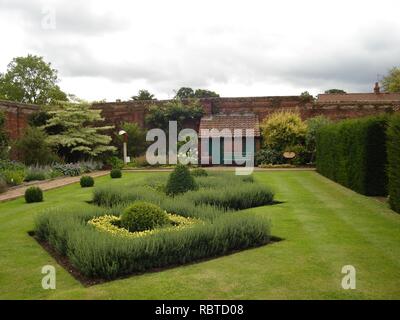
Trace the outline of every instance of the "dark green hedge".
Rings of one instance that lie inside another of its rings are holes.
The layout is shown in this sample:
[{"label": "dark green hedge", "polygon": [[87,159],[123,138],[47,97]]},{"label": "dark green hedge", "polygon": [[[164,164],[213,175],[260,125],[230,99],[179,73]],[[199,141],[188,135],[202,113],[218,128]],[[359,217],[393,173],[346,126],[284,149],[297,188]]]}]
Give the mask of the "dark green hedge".
[{"label": "dark green hedge", "polygon": [[383,196],[387,194],[387,184],[386,165],[387,161],[386,150],[386,130],[388,119],[387,115],[378,116],[346,120],[323,127],[317,134],[317,171],[323,175],[361,194],[373,196]]},{"label": "dark green hedge", "polygon": [[390,196],[389,201],[392,209],[400,213],[400,114],[392,117],[389,123],[387,134],[388,139],[387,142],[388,171],[388,191]]}]

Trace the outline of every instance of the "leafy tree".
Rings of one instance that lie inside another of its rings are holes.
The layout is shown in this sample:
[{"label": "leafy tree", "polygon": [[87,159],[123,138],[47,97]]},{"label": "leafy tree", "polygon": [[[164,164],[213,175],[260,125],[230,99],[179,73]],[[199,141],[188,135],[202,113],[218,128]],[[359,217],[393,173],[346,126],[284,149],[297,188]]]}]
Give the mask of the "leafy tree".
[{"label": "leafy tree", "polygon": [[50,145],[56,149],[59,155],[63,156],[69,161],[83,158],[96,157],[104,153],[117,151],[115,147],[110,145],[111,137],[100,133],[115,128],[112,126],[107,126],[99,127],[94,125],[105,120],[100,116],[101,110],[97,110],[91,109],[89,104],[83,102],[78,104],[65,102],[59,104],[53,109],[49,111],[50,117],[46,124],[43,128],[48,129],[59,128],[59,133],[48,136],[47,140]]},{"label": "leafy tree", "polygon": [[385,92],[398,93],[400,92],[400,68],[396,67],[393,67],[385,77],[383,78],[382,82]]},{"label": "leafy tree", "polygon": [[49,144],[47,141],[48,136],[42,129],[35,127],[30,127],[29,125],[26,129],[22,137],[18,139],[15,145],[19,158],[27,165],[44,165],[49,164],[56,161],[57,159],[56,155],[53,153]]},{"label": "leafy tree", "polygon": [[188,104],[184,104],[179,100],[175,100],[162,105],[161,106],[157,105],[150,106],[148,113],[145,120],[147,125],[152,128],[159,128],[168,131],[169,121],[177,121],[178,129],[181,129],[185,121],[189,120],[193,120],[200,119],[203,115],[204,112],[202,107],[197,100],[190,101]]},{"label": "leafy tree", "polygon": [[197,98],[205,98],[216,97],[220,97],[218,96],[220,95],[213,91],[202,89],[197,89],[194,94],[194,97]]},{"label": "leafy tree", "polygon": [[303,122],[299,114],[294,112],[284,111],[280,111],[274,113],[263,121],[260,126],[262,134],[264,147],[281,152],[285,151],[289,147],[304,144],[306,134],[307,130],[307,126],[305,122]]},{"label": "leafy tree", "polygon": [[9,140],[8,135],[5,129],[5,122],[6,118],[5,117],[5,113],[2,111],[0,111],[0,160],[2,159],[6,159],[8,154],[8,152]]},{"label": "leafy tree", "polygon": [[67,101],[67,95],[63,92],[61,90],[57,84],[57,70],[53,69],[50,63],[46,63],[41,56],[29,55],[26,57],[18,57],[13,59],[8,66],[6,74],[0,74],[0,96],[5,99],[18,102],[45,105],[51,104],[57,101]]},{"label": "leafy tree", "polygon": [[182,87],[176,92],[175,99],[186,99],[197,98],[201,98],[220,97],[218,96],[220,95],[213,91],[204,89],[196,89],[195,92],[192,88],[188,87]]},{"label": "leafy tree", "polygon": [[176,92],[175,99],[187,99],[194,98],[194,93],[195,93],[193,89],[189,87],[182,87]]},{"label": "leafy tree", "polygon": [[131,96],[132,100],[154,100],[155,98],[156,97],[147,90],[139,90],[137,95],[135,96]]},{"label": "leafy tree", "polygon": [[[126,122],[121,125],[122,129],[127,132],[128,138],[127,149],[128,147],[128,155],[132,157],[137,157],[143,154],[147,148],[146,133],[137,123],[132,123]],[[118,136],[119,144],[121,145],[123,141],[123,137]]]},{"label": "leafy tree", "polygon": [[346,91],[339,89],[330,89],[328,90],[327,90],[323,93],[328,94],[346,94]]},{"label": "leafy tree", "polygon": [[314,97],[307,91],[305,91],[300,94],[300,98],[302,102],[310,102],[314,101]]}]

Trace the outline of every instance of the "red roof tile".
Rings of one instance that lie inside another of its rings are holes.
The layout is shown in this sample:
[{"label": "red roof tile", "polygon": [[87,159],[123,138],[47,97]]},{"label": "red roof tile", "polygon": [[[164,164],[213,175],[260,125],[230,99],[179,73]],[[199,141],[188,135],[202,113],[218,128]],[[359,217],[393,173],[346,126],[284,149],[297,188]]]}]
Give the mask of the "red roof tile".
[{"label": "red roof tile", "polygon": [[[241,129],[243,137],[246,133],[245,129],[253,129],[255,138],[260,136],[259,122],[257,114],[247,113],[245,114],[224,114],[205,116],[201,119],[200,124],[200,137],[204,136],[202,134],[202,130],[210,130],[215,129],[220,131],[224,129],[228,129],[234,136],[235,130]],[[213,137],[215,134],[210,133]]]}]

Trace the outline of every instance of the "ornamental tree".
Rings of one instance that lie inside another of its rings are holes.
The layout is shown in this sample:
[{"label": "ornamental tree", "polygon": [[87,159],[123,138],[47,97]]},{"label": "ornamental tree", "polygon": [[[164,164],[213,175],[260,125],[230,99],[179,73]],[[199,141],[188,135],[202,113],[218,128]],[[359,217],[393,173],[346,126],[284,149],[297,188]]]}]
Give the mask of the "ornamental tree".
[{"label": "ornamental tree", "polygon": [[77,103],[72,103],[64,102],[57,105],[48,112],[50,116],[43,128],[50,132],[52,128],[57,128],[57,134],[52,134],[48,136],[47,141],[57,151],[59,155],[70,161],[82,158],[87,158],[96,157],[107,152],[115,152],[116,148],[110,145],[111,140],[111,136],[102,133],[114,128],[114,126],[95,126],[105,119],[100,116],[101,110],[97,110],[91,109],[89,104],[85,102]]},{"label": "ornamental tree", "polygon": [[295,112],[284,111],[280,111],[274,113],[263,121],[260,127],[262,134],[264,146],[271,149],[281,152],[285,150],[287,147],[305,144],[304,142],[307,130],[307,125],[302,120],[299,114]]}]

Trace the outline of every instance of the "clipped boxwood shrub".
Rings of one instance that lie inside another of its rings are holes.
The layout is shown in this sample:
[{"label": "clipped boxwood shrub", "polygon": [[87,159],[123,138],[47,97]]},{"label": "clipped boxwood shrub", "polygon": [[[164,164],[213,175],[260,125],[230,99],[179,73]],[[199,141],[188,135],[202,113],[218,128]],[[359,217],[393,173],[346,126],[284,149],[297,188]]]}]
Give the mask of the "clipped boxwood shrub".
[{"label": "clipped boxwood shrub", "polygon": [[142,201],[138,201],[124,210],[123,214],[121,216],[121,226],[127,229],[131,232],[134,232],[148,230],[167,225],[170,223],[166,212],[156,205],[146,202]]},{"label": "clipped boxwood shrub", "polygon": [[387,194],[387,186],[386,165],[387,161],[386,150],[386,136],[387,116],[376,116],[372,117],[345,120],[335,124],[327,125],[317,132],[317,160],[316,158],[317,171],[323,175],[355,191],[365,195],[374,196],[383,196]]},{"label": "clipped boxwood shrub", "polygon": [[95,186],[94,185],[94,179],[90,176],[82,176],[80,179],[80,184],[82,188],[91,187]]},{"label": "clipped boxwood shrub", "polygon": [[42,202],[43,200],[43,194],[42,190],[38,187],[32,186],[33,187],[29,187],[25,192],[25,200],[27,203]]},{"label": "clipped boxwood shrub", "polygon": [[388,140],[387,141],[387,146],[388,166],[387,170],[388,174],[388,184],[389,202],[392,209],[400,213],[400,116],[395,114],[389,122],[387,133]]},{"label": "clipped boxwood shrub", "polygon": [[117,178],[121,178],[122,176],[122,171],[119,169],[112,169],[110,173],[111,178],[115,179]]},{"label": "clipped boxwood shrub", "polygon": [[196,168],[191,171],[192,176],[199,177],[203,177],[208,176],[208,174],[206,170],[202,168]]},{"label": "clipped boxwood shrub", "polygon": [[169,176],[166,186],[166,193],[171,196],[187,192],[187,191],[196,189],[196,184],[193,177],[188,169],[185,165],[178,164],[174,170]]}]

